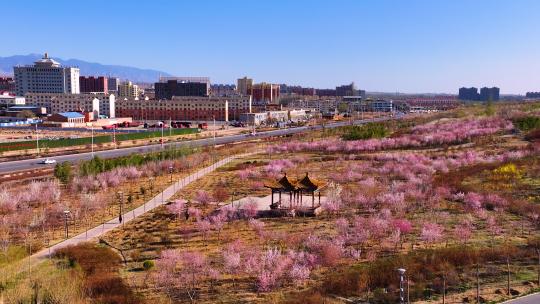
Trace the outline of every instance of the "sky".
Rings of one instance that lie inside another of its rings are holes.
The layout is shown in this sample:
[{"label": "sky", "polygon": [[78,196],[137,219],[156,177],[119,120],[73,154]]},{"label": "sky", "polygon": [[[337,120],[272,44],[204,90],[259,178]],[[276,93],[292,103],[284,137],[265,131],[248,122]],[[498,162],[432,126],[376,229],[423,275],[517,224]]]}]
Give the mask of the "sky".
[{"label": "sky", "polygon": [[499,86],[503,94],[523,94],[527,91],[540,91],[540,0],[331,0],[154,0],[150,1],[106,0],[79,1],[67,0],[38,1],[18,0],[4,2],[2,6],[2,42],[0,46],[0,56],[6,56],[48,52],[50,56],[66,59],[73,58],[105,64],[114,64],[161,70],[177,76],[209,76],[213,83],[235,83],[237,78],[248,76],[258,83],[263,81],[320,88],[331,88],[354,81],[357,87],[369,91],[415,93],[456,93],[460,86]]}]

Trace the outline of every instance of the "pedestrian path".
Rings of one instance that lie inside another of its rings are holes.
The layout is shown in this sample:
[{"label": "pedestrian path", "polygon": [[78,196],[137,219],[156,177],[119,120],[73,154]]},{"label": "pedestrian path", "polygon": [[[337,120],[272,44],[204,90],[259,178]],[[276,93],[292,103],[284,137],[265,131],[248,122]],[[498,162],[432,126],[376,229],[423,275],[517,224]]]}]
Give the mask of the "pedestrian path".
[{"label": "pedestrian path", "polygon": [[33,259],[41,259],[47,257],[56,250],[72,245],[74,245],[97,238],[102,235],[133,220],[134,219],[164,204],[180,190],[181,190],[191,183],[204,176],[214,171],[218,168],[232,161],[232,160],[254,154],[255,153],[247,153],[228,157],[214,163],[209,166],[202,169],[179,180],[167,188],[162,192],[158,194],[144,204],[134,209],[123,214],[122,217],[123,220],[121,224],[118,218],[115,218],[109,221],[63,241],[48,248],[42,250],[34,254],[29,258]]}]

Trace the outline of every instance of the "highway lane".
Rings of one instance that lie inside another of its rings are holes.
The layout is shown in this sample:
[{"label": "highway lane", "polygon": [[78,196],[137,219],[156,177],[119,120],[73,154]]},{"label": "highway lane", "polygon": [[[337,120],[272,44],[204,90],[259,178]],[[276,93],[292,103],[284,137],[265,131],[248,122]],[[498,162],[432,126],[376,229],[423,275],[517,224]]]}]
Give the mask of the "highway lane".
[{"label": "highway lane", "polygon": [[540,303],[540,293],[536,293],[521,297],[511,300],[500,303],[502,304],[536,304]]},{"label": "highway lane", "polygon": [[[245,135],[247,134],[225,136],[213,138],[207,138],[178,142],[166,143],[163,145],[159,144],[155,144],[143,146],[121,148],[110,150],[95,151],[94,155],[103,158],[114,158],[129,155],[134,153],[138,154],[142,154],[161,151],[165,148],[170,147],[175,148],[186,147],[198,147],[225,144],[257,139],[279,136],[304,132],[308,130],[317,130],[323,127],[318,125],[316,126],[307,126],[259,132],[254,135]],[[3,162],[0,163],[0,173],[5,173],[42,168],[46,165],[38,163],[44,158],[36,158],[23,160]],[[50,157],[58,162],[70,162],[75,163],[82,160],[88,160],[93,157],[91,152],[68,154],[59,156]],[[342,126],[350,125],[351,121],[343,121],[325,125],[326,128],[334,128]],[[368,122],[388,120],[384,117],[370,120],[357,120],[352,123],[356,125],[363,124]]]}]

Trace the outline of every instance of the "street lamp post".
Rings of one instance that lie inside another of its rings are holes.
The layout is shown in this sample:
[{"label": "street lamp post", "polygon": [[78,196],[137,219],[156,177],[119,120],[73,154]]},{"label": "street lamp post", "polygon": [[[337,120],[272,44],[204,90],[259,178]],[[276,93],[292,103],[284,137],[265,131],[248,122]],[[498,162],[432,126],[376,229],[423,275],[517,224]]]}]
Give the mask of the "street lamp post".
[{"label": "street lamp post", "polygon": [[214,128],[213,133],[213,145],[215,148],[216,132],[216,123],[215,116],[213,116],[213,130]]},{"label": "street lamp post", "polygon": [[115,133],[116,127],[117,126],[113,125],[113,142],[115,150],[117,148],[116,137]]},{"label": "street lamp post", "polygon": [[143,194],[143,204],[144,214],[146,211],[146,189]]},{"label": "street lamp post", "polygon": [[150,197],[152,197],[153,193],[154,183],[154,178],[152,177],[149,178]]},{"label": "street lamp post", "polygon": [[123,212],[123,192],[121,191],[118,192],[119,200],[119,208],[120,206],[119,213],[119,222],[123,224],[123,220],[122,216]]},{"label": "street lamp post", "polygon": [[70,211],[68,210],[64,210],[64,214],[65,230],[65,238],[67,239],[69,235],[68,224],[68,217],[70,213]]},{"label": "street lamp post", "polygon": [[402,268],[397,269],[397,270],[400,276],[400,290],[399,288],[400,296],[400,304],[405,304],[404,286],[404,277],[406,270],[403,268]]},{"label": "street lamp post", "polygon": [[[172,185],[173,181],[173,172],[174,168],[171,164],[171,166],[169,166],[170,178],[170,182]],[[176,183],[174,183],[173,186],[174,191],[176,194]]]},{"label": "street lamp post", "polygon": [[39,157],[40,152],[39,145],[39,137],[38,128],[38,124],[37,121],[35,125],[36,129],[36,140],[37,156]]},{"label": "street lamp post", "polygon": [[92,123],[91,130],[91,150],[92,158],[94,158],[94,132],[93,125]]},{"label": "street lamp post", "polygon": [[164,145],[164,124],[162,121],[161,128],[161,146],[163,149]]}]

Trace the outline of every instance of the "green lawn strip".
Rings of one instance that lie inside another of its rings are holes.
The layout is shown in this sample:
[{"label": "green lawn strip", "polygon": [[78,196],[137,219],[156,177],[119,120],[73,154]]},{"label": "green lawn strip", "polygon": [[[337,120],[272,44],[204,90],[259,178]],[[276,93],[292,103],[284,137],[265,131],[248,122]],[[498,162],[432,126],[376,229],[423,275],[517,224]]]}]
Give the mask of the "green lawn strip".
[{"label": "green lawn strip", "polygon": [[[41,149],[48,148],[57,148],[84,145],[88,145],[92,143],[92,137],[85,137],[83,138],[49,140],[40,140],[39,145]],[[136,133],[132,133],[116,134],[115,136],[117,141],[124,141],[146,139],[159,138],[162,134],[161,130],[156,131],[148,131]],[[32,149],[36,149],[37,141],[23,141],[19,142],[12,142],[0,143],[0,152],[8,151]],[[199,132],[197,128],[188,128],[184,129],[171,129],[163,132],[163,136],[183,135],[197,133]],[[95,136],[93,140],[94,144],[99,144],[112,142],[113,136],[112,133],[108,135]]]}]

